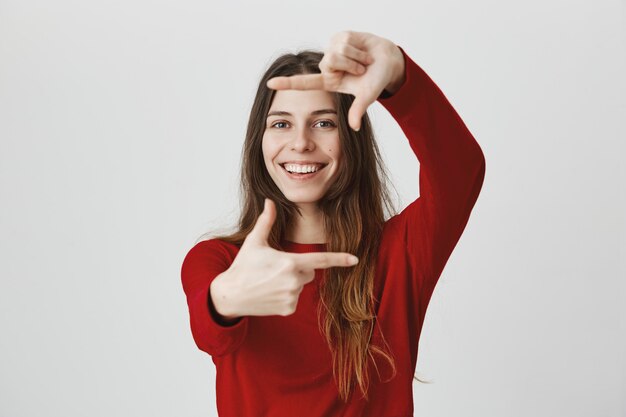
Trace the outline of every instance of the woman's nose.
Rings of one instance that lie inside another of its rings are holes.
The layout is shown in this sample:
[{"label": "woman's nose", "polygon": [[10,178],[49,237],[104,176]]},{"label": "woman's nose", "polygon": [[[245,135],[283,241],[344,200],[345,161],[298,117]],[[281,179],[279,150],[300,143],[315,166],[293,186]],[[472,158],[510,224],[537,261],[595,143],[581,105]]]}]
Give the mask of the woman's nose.
[{"label": "woman's nose", "polygon": [[307,151],[311,151],[315,148],[315,144],[305,126],[304,128],[297,129],[295,136],[292,141],[291,146],[292,150],[300,152]]}]

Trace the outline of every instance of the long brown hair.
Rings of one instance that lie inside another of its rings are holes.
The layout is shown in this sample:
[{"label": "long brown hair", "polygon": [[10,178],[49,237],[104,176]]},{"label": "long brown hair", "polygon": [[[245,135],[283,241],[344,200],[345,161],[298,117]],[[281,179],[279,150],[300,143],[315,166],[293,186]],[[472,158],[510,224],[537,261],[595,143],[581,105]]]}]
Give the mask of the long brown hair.
[{"label": "long brown hair", "polygon": [[[353,268],[328,268],[321,286],[318,319],[320,330],[325,336],[333,357],[333,371],[341,400],[347,401],[356,380],[366,400],[369,382],[367,361],[375,352],[389,362],[393,372],[390,379],[397,374],[395,362],[383,337],[384,347],[376,346],[370,343],[376,319],[373,289],[376,260],[385,219],[397,214],[387,188],[389,181],[385,165],[378,149],[368,115],[363,115],[359,132],[353,131],[348,124],[348,111],[354,99],[352,95],[333,92],[338,116],[338,126],[343,158],[337,178],[317,205],[323,213],[327,251],[354,253],[361,261]],[[303,50],[296,54],[287,53],[280,56],[271,64],[260,80],[250,114],[242,153],[240,201],[242,209],[236,231],[230,234],[212,237],[241,246],[263,210],[265,197],[272,199],[276,206],[276,219],[268,239],[270,247],[281,250],[281,240],[285,235],[294,217],[300,213],[297,205],[286,198],[273,181],[266,168],[262,152],[262,140],[266,125],[266,117],[276,91],[268,88],[265,83],[273,77],[320,73],[319,63],[324,53],[314,50]]]}]

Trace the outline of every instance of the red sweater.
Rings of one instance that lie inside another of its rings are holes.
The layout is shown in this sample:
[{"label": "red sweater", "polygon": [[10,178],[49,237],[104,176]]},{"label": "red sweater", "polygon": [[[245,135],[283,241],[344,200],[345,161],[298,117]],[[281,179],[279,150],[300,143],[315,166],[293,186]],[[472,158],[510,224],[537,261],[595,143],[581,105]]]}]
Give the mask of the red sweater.
[{"label": "red sweater", "polygon": [[[316,270],[316,279],[303,287],[295,314],[287,316],[243,316],[234,325],[225,326],[215,311],[210,297],[209,288],[212,279],[228,268],[238,253],[239,247],[215,239],[199,242],[189,251],[182,265],[182,284],[187,298],[192,335],[199,349],[210,354],[216,367],[216,397],[219,416],[318,417],[342,416],[408,417],[414,415],[412,390],[420,334],[429,301],[439,277],[466,225],[483,183],[485,171],[485,160],[481,149],[459,116],[430,77],[400,48],[404,54],[406,79],[398,91],[390,97],[380,96],[378,100],[400,125],[420,163],[419,178],[420,196],[401,212],[386,221],[377,260],[375,288],[377,323],[373,335],[374,343],[381,347],[380,329],[395,359],[397,374],[390,382],[380,382],[389,379],[391,368],[380,355],[374,354],[381,377],[369,362],[369,402],[363,399],[357,385],[347,404],[340,400],[333,376],[331,352],[317,324],[318,285],[324,270]],[[303,244],[285,241],[285,250],[292,252],[326,251],[325,244]]]}]

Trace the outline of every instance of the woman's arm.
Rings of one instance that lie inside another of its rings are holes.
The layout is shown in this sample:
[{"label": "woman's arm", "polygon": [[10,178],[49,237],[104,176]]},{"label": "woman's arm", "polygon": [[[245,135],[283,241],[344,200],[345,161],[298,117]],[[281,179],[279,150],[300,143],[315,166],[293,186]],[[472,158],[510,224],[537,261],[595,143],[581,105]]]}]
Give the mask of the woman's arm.
[{"label": "woman's arm", "polygon": [[244,340],[247,333],[248,317],[241,317],[231,321],[217,313],[211,292],[213,280],[230,267],[228,259],[230,255],[226,252],[219,242],[214,239],[197,243],[188,253],[183,262],[181,270],[181,278],[183,289],[186,295],[190,318],[190,323],[192,335],[199,349],[213,356],[220,356],[234,351]]},{"label": "woman's arm", "polygon": [[[366,32],[344,31],[334,35],[319,65],[321,73],[272,78],[267,83],[268,88],[305,90],[316,89],[352,94],[355,98],[349,111],[348,122],[353,129],[359,130],[362,116],[370,104],[377,100],[389,111],[401,127],[420,163],[420,196],[394,219],[403,235],[410,260],[420,269],[420,296],[426,301],[464,229],[482,186],[485,172],[485,160],[481,149],[457,113],[437,86],[423,70],[394,42]],[[398,77],[399,52],[403,53],[404,77]]]},{"label": "woman's arm", "polygon": [[439,88],[425,72],[398,46],[404,57],[405,65],[405,75],[403,83],[394,94],[384,93],[377,99],[390,113],[399,124],[420,164],[419,184],[420,196],[401,212],[395,221],[400,222],[399,230],[403,230],[408,254],[422,271],[425,282],[421,283],[421,296],[428,298],[466,225],[483,183],[485,172],[485,160],[482,150],[462,120]]}]

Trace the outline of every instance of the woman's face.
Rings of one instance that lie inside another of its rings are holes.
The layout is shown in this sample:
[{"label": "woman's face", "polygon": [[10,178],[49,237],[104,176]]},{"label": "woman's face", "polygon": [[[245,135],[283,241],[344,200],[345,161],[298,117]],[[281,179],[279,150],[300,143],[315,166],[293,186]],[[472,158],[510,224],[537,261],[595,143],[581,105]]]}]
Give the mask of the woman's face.
[{"label": "woman's face", "polygon": [[342,154],[340,142],[336,109],[331,93],[323,90],[277,90],[266,120],[266,126],[262,142],[262,149],[267,170],[277,186],[289,200],[295,203],[315,203],[323,197],[338,175]]}]

